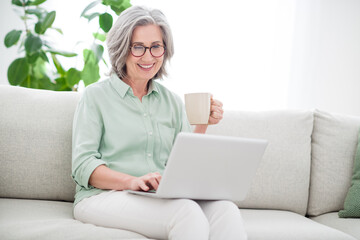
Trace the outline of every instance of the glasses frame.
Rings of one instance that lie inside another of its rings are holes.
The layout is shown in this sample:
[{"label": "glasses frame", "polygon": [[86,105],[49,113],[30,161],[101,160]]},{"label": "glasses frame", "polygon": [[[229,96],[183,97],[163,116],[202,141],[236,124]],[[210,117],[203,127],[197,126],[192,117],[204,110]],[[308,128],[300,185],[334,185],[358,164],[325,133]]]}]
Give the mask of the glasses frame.
[{"label": "glasses frame", "polygon": [[166,46],[162,45],[160,45],[160,46],[164,48],[164,53],[163,51],[162,55],[158,56],[154,56],[151,51],[152,48],[156,46],[159,46],[157,45],[155,45],[150,47],[146,47],[142,45],[138,45],[144,47],[144,51],[142,55],[138,56],[135,56],[132,51],[132,48],[136,45],[138,44],[135,44],[129,47],[130,51],[131,54],[135,57],[141,57],[145,55],[147,49],[149,49],[149,51],[152,57],[156,58],[160,58],[161,57],[165,54],[166,48]]}]

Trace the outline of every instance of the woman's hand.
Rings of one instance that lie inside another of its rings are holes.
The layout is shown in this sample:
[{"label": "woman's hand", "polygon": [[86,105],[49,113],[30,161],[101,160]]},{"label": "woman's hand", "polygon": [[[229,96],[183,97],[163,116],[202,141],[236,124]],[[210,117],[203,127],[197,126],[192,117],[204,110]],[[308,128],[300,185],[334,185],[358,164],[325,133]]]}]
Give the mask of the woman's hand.
[{"label": "woman's hand", "polygon": [[208,124],[210,125],[214,124],[218,124],[223,117],[223,112],[224,112],[222,108],[223,104],[218,100],[214,99],[213,98],[211,95],[211,99],[210,114]]},{"label": "woman's hand", "polygon": [[161,175],[158,173],[150,173],[140,177],[135,177],[130,180],[130,183],[128,189],[137,191],[139,190],[146,191],[153,190],[157,190],[159,184],[161,180]]},{"label": "woman's hand", "polygon": [[213,99],[212,95],[211,94],[211,99],[210,114],[208,122],[208,124],[196,125],[195,126],[194,133],[200,133],[204,134],[206,132],[208,125],[217,124],[220,122],[223,117],[223,112],[224,112],[222,108],[223,104],[218,100]]}]

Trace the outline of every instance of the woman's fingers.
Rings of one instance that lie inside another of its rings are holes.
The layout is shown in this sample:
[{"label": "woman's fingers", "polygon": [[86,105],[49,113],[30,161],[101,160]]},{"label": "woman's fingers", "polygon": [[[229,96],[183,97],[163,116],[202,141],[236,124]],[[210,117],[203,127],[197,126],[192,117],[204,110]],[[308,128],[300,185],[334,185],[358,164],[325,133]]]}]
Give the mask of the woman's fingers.
[{"label": "woman's fingers", "polygon": [[151,184],[152,189],[157,190],[159,184],[156,179],[157,178],[150,178],[149,180],[150,186]]},{"label": "woman's fingers", "polygon": [[212,105],[210,109],[211,112],[217,112],[222,114],[224,112],[222,108],[222,107],[217,106],[213,105]]},{"label": "woman's fingers", "polygon": [[221,120],[223,116],[222,113],[216,112],[215,111],[211,113],[211,117],[217,119]]},{"label": "woman's fingers", "polygon": [[211,99],[211,105],[214,106],[218,106],[222,108],[223,106],[222,102],[220,102],[220,101],[215,99]]},{"label": "woman's fingers", "polygon": [[150,188],[148,187],[143,179],[138,179],[140,180],[138,185],[140,189],[141,190],[146,192],[150,190]]},{"label": "woman's fingers", "polygon": [[222,108],[223,104],[219,101],[215,99],[212,99],[211,102],[210,115],[209,124],[217,124],[223,117],[223,112],[224,112]]},{"label": "woman's fingers", "polygon": [[138,179],[140,179],[142,183],[141,186],[139,183],[139,187],[144,191],[147,191],[151,189],[157,190],[159,183],[161,180],[161,175],[158,173],[150,173],[148,174],[143,176]]}]

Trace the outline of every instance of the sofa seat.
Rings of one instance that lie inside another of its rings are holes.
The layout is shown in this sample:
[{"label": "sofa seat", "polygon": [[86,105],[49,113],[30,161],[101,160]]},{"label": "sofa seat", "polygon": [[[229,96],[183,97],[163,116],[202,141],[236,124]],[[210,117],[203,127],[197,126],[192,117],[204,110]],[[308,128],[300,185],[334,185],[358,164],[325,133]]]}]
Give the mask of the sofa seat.
[{"label": "sofa seat", "polygon": [[289,211],[271,210],[247,209],[241,209],[242,214],[246,231],[247,231],[249,240],[317,240],[321,239],[334,240],[355,240],[355,238],[345,233],[314,221],[301,215]]},{"label": "sofa seat", "polygon": [[350,235],[354,236],[355,238],[360,239],[359,219],[355,218],[339,218],[338,216],[338,212],[333,212],[332,213],[328,213],[315,217],[310,218],[315,221],[320,223],[347,233]]},{"label": "sofa seat", "polygon": [[74,219],[72,211],[73,207],[73,203],[69,202],[34,200],[16,199],[0,198],[0,239],[14,240],[25,239],[30,240],[47,239],[58,240],[71,239],[85,239],[89,240],[110,239],[146,239],[146,237],[136,233],[124,230],[109,228],[98,227],[91,224],[85,224]]},{"label": "sofa seat", "polygon": [[[73,219],[72,208],[73,204],[68,202],[36,200],[14,199],[0,198],[0,209],[2,209],[0,216],[0,239],[71,239],[146,239],[146,237],[136,233],[124,230],[100,227],[90,224],[84,224],[77,220]],[[248,240],[276,240],[311,240],[319,239],[338,240],[354,240],[355,238],[334,228],[346,229],[345,227],[334,220],[335,214],[326,214],[311,220],[294,212],[275,210],[241,209],[245,227],[248,234]],[[356,231],[356,228],[349,227],[352,231]],[[332,228],[324,226],[329,224]]]}]

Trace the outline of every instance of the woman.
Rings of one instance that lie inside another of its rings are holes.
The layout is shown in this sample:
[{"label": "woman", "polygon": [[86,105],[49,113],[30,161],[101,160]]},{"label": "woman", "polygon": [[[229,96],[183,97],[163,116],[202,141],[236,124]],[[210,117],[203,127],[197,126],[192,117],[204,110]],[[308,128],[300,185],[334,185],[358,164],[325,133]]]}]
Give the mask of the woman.
[{"label": "woman", "polygon": [[[231,201],[194,201],[186,199],[156,199],[129,194],[121,190],[127,189],[148,191],[157,188],[174,140],[177,134],[182,131],[191,131],[182,102],[180,98],[152,79],[161,78],[166,74],[165,64],[173,55],[173,44],[171,32],[164,15],[158,10],[151,10],[136,6],[125,10],[120,16],[108,35],[107,45],[112,65],[112,72],[110,78],[87,87],[79,103],[74,117],[73,140],[73,153],[72,176],[77,185],[74,206],[74,217],[83,222],[100,226],[124,229],[139,233],[149,238],[166,239],[246,239],[239,210]],[[223,111],[221,102],[212,99],[209,124],[217,124],[222,118]],[[205,133],[207,125],[199,125],[195,127],[195,133]]]}]

